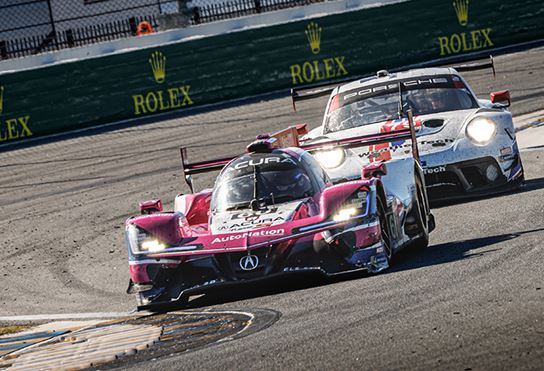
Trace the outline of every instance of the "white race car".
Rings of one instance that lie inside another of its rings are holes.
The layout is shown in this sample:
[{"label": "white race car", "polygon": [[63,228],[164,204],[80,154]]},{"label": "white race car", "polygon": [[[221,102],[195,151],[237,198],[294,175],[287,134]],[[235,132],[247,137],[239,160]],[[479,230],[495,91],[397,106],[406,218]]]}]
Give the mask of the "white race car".
[{"label": "white race car", "polygon": [[[524,173],[517,145],[511,113],[507,109],[511,103],[509,91],[492,92],[489,100],[478,99],[459,71],[493,67],[493,60],[489,63],[449,68],[424,68],[395,73],[380,70],[376,76],[369,77],[332,88],[302,93],[292,91],[293,102],[311,98],[331,91],[321,126],[313,130],[303,139],[313,141],[350,138],[363,135],[389,132],[409,127],[405,112],[411,108],[417,132],[417,140],[429,198],[433,201],[485,195],[518,187],[524,181]],[[314,154],[327,171],[334,183],[358,178],[364,165],[370,162],[387,161],[392,158],[408,156],[412,146],[407,140],[349,150],[336,149]]]}]

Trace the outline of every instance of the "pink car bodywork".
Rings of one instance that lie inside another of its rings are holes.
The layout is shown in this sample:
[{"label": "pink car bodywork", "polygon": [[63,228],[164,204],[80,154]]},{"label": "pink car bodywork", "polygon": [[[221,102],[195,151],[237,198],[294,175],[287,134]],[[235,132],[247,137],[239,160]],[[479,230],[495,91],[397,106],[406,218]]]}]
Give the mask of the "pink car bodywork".
[{"label": "pink car bodywork", "polygon": [[[407,158],[395,163],[367,165],[361,172],[361,179],[334,185],[329,182],[324,183],[312,194],[284,202],[274,202],[261,208],[217,212],[212,206],[215,189],[176,196],[174,212],[162,212],[162,205],[156,201],[141,203],[141,211],[148,214],[126,220],[126,232],[131,280],[128,292],[136,294],[140,309],[162,308],[173,303],[184,303],[189,295],[204,292],[210,287],[250,281],[293,272],[318,272],[327,276],[361,269],[375,274],[387,268],[392,254],[406,246],[425,238],[431,228],[425,227],[430,216],[426,204],[421,168],[415,159]],[[297,164],[311,175],[325,174],[313,157],[301,148],[276,149],[262,156],[279,156]],[[228,162],[219,177],[241,159],[258,155],[250,153]]]}]

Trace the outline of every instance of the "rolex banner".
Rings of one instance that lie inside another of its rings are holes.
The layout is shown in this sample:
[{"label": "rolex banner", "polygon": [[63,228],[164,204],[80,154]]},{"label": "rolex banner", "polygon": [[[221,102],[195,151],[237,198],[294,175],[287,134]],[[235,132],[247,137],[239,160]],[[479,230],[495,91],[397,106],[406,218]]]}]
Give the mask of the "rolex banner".
[{"label": "rolex banner", "polygon": [[390,69],[424,61],[462,55],[544,38],[544,0],[503,1],[495,0],[411,0],[400,3],[273,26],[240,31],[147,49],[73,62],[21,72],[0,75],[0,143],[25,140],[42,135],[172,111],[181,111],[196,106],[296,87],[369,74],[381,69]]}]

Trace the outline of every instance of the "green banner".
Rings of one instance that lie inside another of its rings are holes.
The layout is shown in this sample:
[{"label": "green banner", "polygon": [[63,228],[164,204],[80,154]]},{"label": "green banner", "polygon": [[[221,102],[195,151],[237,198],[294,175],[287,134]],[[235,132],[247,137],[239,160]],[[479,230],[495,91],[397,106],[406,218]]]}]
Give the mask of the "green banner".
[{"label": "green banner", "polygon": [[128,119],[264,93],[335,79],[368,74],[380,69],[399,67],[428,60],[450,57],[544,38],[544,2],[540,0],[503,1],[487,0],[414,0],[396,4],[198,39],[160,47],[73,62],[26,71],[0,75],[0,143],[23,140],[33,137]]}]

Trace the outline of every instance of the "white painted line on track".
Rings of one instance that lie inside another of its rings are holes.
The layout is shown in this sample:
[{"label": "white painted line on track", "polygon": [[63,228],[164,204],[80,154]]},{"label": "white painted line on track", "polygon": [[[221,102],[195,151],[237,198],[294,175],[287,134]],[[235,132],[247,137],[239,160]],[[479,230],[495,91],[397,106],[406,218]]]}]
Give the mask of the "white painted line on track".
[{"label": "white painted line on track", "polygon": [[38,321],[55,320],[78,319],[87,319],[116,318],[132,316],[145,315],[150,314],[146,312],[104,312],[102,313],[98,312],[93,313],[77,313],[55,314],[24,315],[14,316],[0,316],[0,321]]},{"label": "white painted line on track", "polygon": [[517,116],[513,118],[515,130],[519,132],[524,130],[538,125],[544,123],[544,110],[540,110],[531,113]]}]

